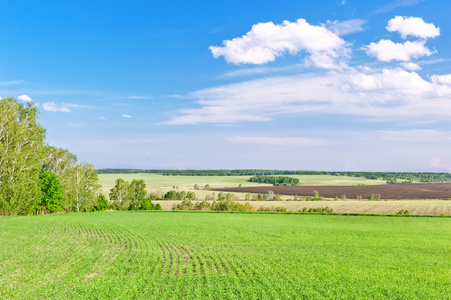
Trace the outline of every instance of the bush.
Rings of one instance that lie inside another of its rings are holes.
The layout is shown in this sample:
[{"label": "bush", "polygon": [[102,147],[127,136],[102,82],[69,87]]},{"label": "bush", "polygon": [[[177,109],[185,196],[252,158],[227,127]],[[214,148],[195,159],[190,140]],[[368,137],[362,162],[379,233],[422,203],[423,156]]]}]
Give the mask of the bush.
[{"label": "bush", "polygon": [[285,212],[287,211],[285,207],[277,206],[274,206],[270,207],[261,207],[256,211],[273,212]]},{"label": "bush", "polygon": [[333,213],[333,209],[326,206],[326,207],[308,208],[308,209],[305,207],[301,210],[298,212],[305,213]]}]

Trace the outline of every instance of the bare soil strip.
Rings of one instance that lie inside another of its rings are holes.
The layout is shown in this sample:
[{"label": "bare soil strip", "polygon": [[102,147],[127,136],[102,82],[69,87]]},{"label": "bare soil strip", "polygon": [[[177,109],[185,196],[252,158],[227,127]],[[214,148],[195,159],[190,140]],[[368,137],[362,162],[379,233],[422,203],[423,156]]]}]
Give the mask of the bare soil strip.
[{"label": "bare soil strip", "polygon": [[451,183],[419,183],[415,184],[395,184],[379,185],[357,186],[271,186],[251,187],[231,188],[215,189],[215,191],[230,192],[253,193],[266,193],[272,190],[275,194],[288,195],[312,196],[315,190],[319,192],[319,195],[328,198],[340,197],[344,195],[349,199],[355,199],[359,196],[366,198],[372,194],[380,194],[382,199],[440,199],[451,198]]}]

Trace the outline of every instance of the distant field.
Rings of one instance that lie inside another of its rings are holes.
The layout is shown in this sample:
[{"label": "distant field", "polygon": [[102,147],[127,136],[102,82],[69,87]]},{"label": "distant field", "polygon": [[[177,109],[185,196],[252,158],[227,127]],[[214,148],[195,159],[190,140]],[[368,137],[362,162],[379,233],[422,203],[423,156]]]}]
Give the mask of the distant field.
[{"label": "distant field", "polygon": [[276,193],[288,195],[312,196],[315,190],[319,192],[319,195],[328,198],[340,197],[342,195],[346,195],[347,198],[356,199],[359,195],[366,199],[372,194],[380,194],[382,199],[451,199],[451,183],[416,183],[414,184],[390,184],[370,186],[371,185],[359,186],[284,186],[262,187],[250,187],[234,188],[218,189],[226,192],[257,193],[266,193],[270,190]]},{"label": "distant field", "polygon": [[[170,190],[176,185],[180,190],[191,191],[195,191],[198,196],[203,199],[208,194],[212,193],[208,191],[198,190],[194,190],[195,183],[202,188],[207,184],[212,188],[227,188],[238,187],[239,185],[251,187],[254,186],[269,186],[265,184],[246,182],[252,176],[164,176],[159,174],[145,173],[138,173],[134,174],[99,174],[99,181],[103,188],[103,194],[108,195],[109,191],[114,185],[116,178],[122,178],[127,181],[134,179],[144,179],[146,183],[148,192],[163,194]],[[324,175],[290,175],[290,177],[294,177],[299,179],[302,185],[350,185],[363,184],[368,185],[381,184],[385,184],[385,181],[376,180],[372,180],[356,177]]]},{"label": "distant field", "polygon": [[[308,208],[328,207],[332,208],[335,213],[350,213],[373,214],[395,214],[402,210],[408,210],[411,215],[442,215],[451,216],[451,201],[443,200],[406,200],[384,201],[362,201],[349,200],[345,201],[250,201],[250,203],[256,210],[262,207],[267,207],[278,206],[285,207],[288,211],[297,212],[305,207]],[[176,203],[180,203],[182,201],[155,201],[155,203],[160,203],[163,210],[171,210],[173,205]]]},{"label": "distant field", "polygon": [[451,218],[367,217],[316,215],[154,212],[106,212],[100,213],[65,214],[0,218],[0,299],[179,299],[208,298],[257,299],[333,299],[447,299],[451,293]]}]

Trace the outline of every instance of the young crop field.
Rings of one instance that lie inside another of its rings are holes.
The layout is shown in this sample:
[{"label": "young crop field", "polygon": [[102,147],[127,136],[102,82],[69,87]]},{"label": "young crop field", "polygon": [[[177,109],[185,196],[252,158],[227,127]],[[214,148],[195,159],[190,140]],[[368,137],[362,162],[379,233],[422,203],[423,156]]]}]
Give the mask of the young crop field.
[{"label": "young crop field", "polygon": [[66,214],[0,218],[0,299],[40,298],[152,299],[209,298],[253,299],[300,298],[325,299],[335,298],[410,299],[446,299],[451,293],[451,218],[399,217],[375,217],[322,215],[238,213],[128,212],[105,212],[101,213]]}]

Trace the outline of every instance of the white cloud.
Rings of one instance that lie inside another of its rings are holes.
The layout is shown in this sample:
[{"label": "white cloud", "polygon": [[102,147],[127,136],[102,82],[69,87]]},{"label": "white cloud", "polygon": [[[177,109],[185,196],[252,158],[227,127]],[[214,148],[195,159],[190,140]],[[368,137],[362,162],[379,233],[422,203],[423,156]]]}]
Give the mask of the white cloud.
[{"label": "white cloud", "polygon": [[127,99],[136,100],[146,100],[153,99],[153,97],[145,96],[128,96]]},{"label": "white cloud", "polygon": [[99,117],[99,120],[107,120],[107,118],[105,117]]},{"label": "white cloud", "polygon": [[414,71],[421,70],[421,68],[418,64],[411,62],[407,62],[400,65],[404,66],[402,67],[408,70]]},{"label": "white cloud", "polygon": [[431,23],[425,23],[422,18],[414,17],[407,17],[397,16],[388,22],[387,30],[391,32],[398,31],[404,40],[408,35],[416,37],[425,38],[423,39],[439,36],[440,34],[440,29]]},{"label": "white cloud", "polygon": [[443,84],[450,85],[451,87],[451,74],[447,74],[443,75],[435,75],[431,76],[432,83],[433,82],[439,84]]},{"label": "white cloud", "polygon": [[409,61],[413,58],[418,58],[424,56],[428,56],[434,53],[424,46],[424,41],[418,41],[412,42],[408,41],[402,44],[400,43],[395,43],[390,40],[381,40],[377,43],[373,42],[369,45],[365,47],[368,55],[376,57],[379,61],[390,62],[393,60],[404,61]]},{"label": "white cloud", "polygon": [[264,145],[273,146],[299,146],[304,147],[321,146],[326,145],[326,141],[319,139],[314,139],[299,137],[278,137],[256,136],[236,136],[227,138],[230,142],[242,144]]},{"label": "white cloud", "polygon": [[[299,19],[295,22],[284,21],[281,25],[276,25],[271,22],[254,24],[251,30],[246,35],[229,40],[225,40],[222,47],[211,46],[209,48],[215,58],[223,56],[227,62],[235,64],[263,64],[274,61],[277,57],[289,52],[292,56],[304,51],[315,57],[311,61],[320,67],[331,66],[330,60],[334,62],[333,68],[337,68],[344,65],[343,59],[347,58],[350,51],[347,47],[346,43],[336,34],[321,26],[316,26],[308,24],[304,19]],[[321,61],[326,58],[326,62]]]},{"label": "white cloud", "polygon": [[125,114],[123,114],[122,117],[131,119],[132,118],[131,115]]},{"label": "white cloud", "polygon": [[45,102],[47,103],[43,103],[42,106],[45,111],[58,112],[62,112],[71,113],[71,108],[76,108],[79,106],[75,104],[69,104],[63,103],[59,105],[54,102]]},{"label": "white cloud", "polygon": [[394,1],[390,3],[385,5],[379,9],[373,12],[376,13],[387,12],[395,9],[399,7],[406,7],[413,6],[424,1],[425,0],[394,0]]},{"label": "white cloud", "polygon": [[358,70],[350,69],[345,72],[332,72],[302,75],[286,76],[259,79],[201,90],[190,94],[191,98],[197,99],[199,107],[180,110],[166,123],[176,125],[211,123],[218,124],[226,124],[251,121],[269,121],[281,116],[290,115],[318,114],[349,115],[382,119],[393,118],[400,118],[418,120],[429,120],[433,117],[451,117],[451,87],[446,84],[448,77],[434,77],[429,81],[424,79],[415,72],[410,72],[400,68],[388,69],[380,70]]},{"label": "white cloud", "polygon": [[366,30],[362,27],[366,22],[366,20],[360,19],[351,19],[353,20],[339,21],[338,20],[332,21],[328,21],[325,25],[326,28],[331,31],[338,35],[342,36],[347,35],[354,33],[360,32]]},{"label": "white cloud", "polygon": [[19,97],[18,95],[18,100],[24,101],[25,102],[33,102],[33,101],[29,96],[25,95],[20,95]]}]

